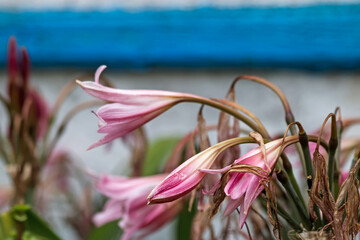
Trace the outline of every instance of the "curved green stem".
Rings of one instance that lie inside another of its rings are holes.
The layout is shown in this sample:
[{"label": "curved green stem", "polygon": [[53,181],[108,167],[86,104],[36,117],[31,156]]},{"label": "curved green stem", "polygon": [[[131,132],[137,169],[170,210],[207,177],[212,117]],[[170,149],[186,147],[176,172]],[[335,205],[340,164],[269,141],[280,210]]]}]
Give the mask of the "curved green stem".
[{"label": "curved green stem", "polygon": [[[304,229],[300,226],[300,222],[289,214],[287,210],[285,210],[282,206],[278,204],[277,207],[277,212],[291,227],[295,230],[296,230],[300,231]],[[267,203],[268,199],[266,198],[265,194],[261,194],[260,202],[263,208],[267,209]]]},{"label": "curved green stem", "polygon": [[306,209],[306,206],[304,206],[304,202],[300,199],[293,187],[290,183],[289,178],[287,174],[284,169],[281,169],[277,174],[278,179],[286,190],[286,191],[289,195],[293,201],[299,213],[301,220],[301,221],[306,229],[310,230],[312,228],[311,227]]},{"label": "curved green stem", "polygon": [[303,203],[304,207],[305,205],[306,207],[305,202],[303,197],[299,186],[294,175],[292,166],[289,160],[285,154],[283,153],[282,152],[281,157],[283,163],[283,167],[286,172],[288,175],[290,182],[292,185],[297,194]]},{"label": "curved green stem", "polygon": [[277,210],[280,216],[284,218],[289,225],[295,230],[299,230],[298,231],[302,230],[302,229],[299,223],[289,214],[288,213],[279,203],[277,206]]}]

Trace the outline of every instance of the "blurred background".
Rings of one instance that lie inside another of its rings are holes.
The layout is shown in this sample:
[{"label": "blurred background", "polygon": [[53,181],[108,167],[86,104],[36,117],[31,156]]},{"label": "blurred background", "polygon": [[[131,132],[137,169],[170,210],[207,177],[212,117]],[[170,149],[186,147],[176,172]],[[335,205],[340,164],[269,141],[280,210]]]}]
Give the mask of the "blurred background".
[{"label": "blurred background", "polygon": [[[0,70],[1,91],[5,92],[7,43],[10,36],[15,36],[19,45],[28,49],[32,63],[32,84],[36,86],[49,102],[53,103],[61,88],[68,82],[87,74],[93,75],[98,66],[105,64],[109,67],[103,74],[119,88],[130,89],[159,89],[192,93],[210,97],[223,98],[235,76],[246,74],[256,75],[267,79],[279,86],[288,98],[296,119],[302,123],[308,132],[318,128],[327,114],[334,111],[335,107],[340,106],[344,117],[360,116],[360,1],[286,0],[223,0],[186,0],[182,1],[144,0],[123,1],[107,0],[51,0],[0,0]],[[79,113],[70,124],[60,144],[74,154],[82,163],[97,172],[107,172],[126,173],[129,153],[120,141],[114,144],[110,152],[103,146],[86,152],[86,148],[101,137],[97,132],[97,119],[89,110]],[[271,91],[255,83],[242,82],[237,85],[238,101],[258,115],[272,135],[284,131],[286,126],[281,103]],[[179,105],[147,124],[146,129],[150,140],[171,134],[181,136],[194,128],[200,106],[186,103]],[[79,87],[65,103],[60,112],[61,117],[75,104],[90,98]],[[216,123],[219,112],[205,108],[205,117],[209,123]],[[151,238],[156,239],[170,229],[166,229]],[[0,175],[0,182],[8,182],[6,176]],[[2,129],[6,119],[0,116]],[[71,233],[64,233],[67,239],[71,239]]]}]

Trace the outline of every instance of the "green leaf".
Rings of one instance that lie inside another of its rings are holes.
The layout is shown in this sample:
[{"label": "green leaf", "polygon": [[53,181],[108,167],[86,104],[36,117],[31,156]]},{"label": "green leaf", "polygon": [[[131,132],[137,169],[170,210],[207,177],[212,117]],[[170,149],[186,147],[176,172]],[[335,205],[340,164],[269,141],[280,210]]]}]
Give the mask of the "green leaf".
[{"label": "green leaf", "polygon": [[16,235],[16,230],[15,232],[16,227],[15,222],[12,217],[12,214],[8,211],[9,212],[5,212],[0,215],[0,239],[11,240],[15,239]]},{"label": "green leaf", "polygon": [[191,211],[188,210],[189,206],[187,203],[184,207],[184,208],[179,214],[176,225],[176,239],[179,240],[190,240],[191,238],[191,231],[193,220],[196,214],[197,210],[197,201],[194,201]]},{"label": "green leaf", "polygon": [[122,230],[119,228],[118,224],[118,220],[116,220],[103,225],[97,228],[93,229],[88,238],[88,240],[105,240],[103,239],[110,240],[119,240],[122,234]]},{"label": "green leaf", "polygon": [[30,232],[36,235],[39,237],[51,240],[61,240],[61,239],[50,227],[46,222],[42,219],[31,209],[30,209],[26,211],[27,218],[28,218],[25,224],[25,229]]},{"label": "green leaf", "polygon": [[0,239],[13,240],[18,239],[17,234],[19,229],[21,228],[23,233],[21,239],[24,240],[61,240],[61,238],[51,229],[49,225],[34,212],[29,205],[21,204],[15,206],[9,211],[1,214],[0,221]]},{"label": "green leaf", "polygon": [[22,240],[48,240],[50,239],[46,238],[40,236],[28,231],[26,231],[23,233]]},{"label": "green leaf", "polygon": [[155,174],[159,172],[159,170],[163,164],[167,157],[169,157],[173,149],[180,139],[179,137],[168,137],[164,138],[161,138],[151,143],[148,149],[147,155],[144,162],[143,169],[142,174],[143,172],[143,176],[147,176]]}]

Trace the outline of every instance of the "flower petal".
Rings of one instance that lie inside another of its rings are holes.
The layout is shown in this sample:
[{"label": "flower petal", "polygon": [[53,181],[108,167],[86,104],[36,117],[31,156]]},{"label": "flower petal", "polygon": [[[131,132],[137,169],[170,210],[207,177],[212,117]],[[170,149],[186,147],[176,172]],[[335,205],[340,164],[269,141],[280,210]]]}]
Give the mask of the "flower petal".
[{"label": "flower petal", "polygon": [[98,213],[94,215],[93,220],[93,221],[96,226],[100,226],[112,221],[116,220],[121,218],[123,214],[123,207],[120,201],[110,199],[105,205],[103,211]]}]

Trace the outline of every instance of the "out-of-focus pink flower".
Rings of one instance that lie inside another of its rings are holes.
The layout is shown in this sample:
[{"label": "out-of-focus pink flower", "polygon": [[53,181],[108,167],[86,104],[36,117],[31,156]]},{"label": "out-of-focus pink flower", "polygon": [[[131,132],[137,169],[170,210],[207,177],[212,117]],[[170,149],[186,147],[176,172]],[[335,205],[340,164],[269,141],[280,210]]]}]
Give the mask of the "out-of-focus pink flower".
[{"label": "out-of-focus pink flower", "polygon": [[112,176],[103,176],[97,179],[96,187],[101,193],[110,198],[110,199],[106,204],[103,211],[95,215],[93,219],[94,223],[98,226],[102,225],[108,222],[120,219],[119,226],[125,231],[121,239],[126,240],[134,236],[139,237],[152,233],[173,219],[181,209],[181,202],[175,201],[170,203],[151,205],[147,205],[147,197],[150,191],[163,180],[166,175],[156,175],[154,176],[146,177],[128,178]]},{"label": "out-of-focus pink flower", "polygon": [[[327,143],[330,139],[331,131],[330,125],[326,125],[323,131],[321,138],[325,140]],[[314,153],[316,148],[317,144],[316,142],[310,142],[309,140],[309,148],[310,156],[313,156]],[[327,153],[327,152],[320,144],[319,150],[320,154],[324,156],[326,159]],[[320,129],[317,130],[312,132],[309,134],[315,135],[319,135],[320,133]]]},{"label": "out-of-focus pink flower", "polygon": [[349,174],[349,171],[344,171],[342,172],[341,172],[339,180],[339,185],[341,186],[343,183],[347,178]]},{"label": "out-of-focus pink flower", "polygon": [[56,191],[59,190],[65,191],[69,186],[69,170],[75,167],[74,163],[72,162],[68,152],[64,150],[54,149],[51,153],[44,166],[42,170],[42,181],[45,186],[44,187],[49,185],[54,184],[49,191],[54,190]]},{"label": "out-of-focus pink flower", "polygon": [[185,195],[195,188],[201,181],[205,177],[206,173],[198,170],[203,169],[210,169],[213,163],[219,154],[224,150],[239,143],[239,138],[234,138],[219,143],[195,155],[189,159],[179,166],[168,175],[151,193],[148,198],[150,203],[155,203],[166,202],[174,200],[180,197]]},{"label": "out-of-focus pink flower", "polygon": [[[314,153],[316,148],[317,144],[316,142],[309,142],[308,145],[309,143],[309,148],[310,156],[313,156]],[[320,144],[319,150],[320,154],[324,156],[325,157],[327,156],[327,152]]]},{"label": "out-of-focus pink flower", "polygon": [[98,124],[99,128],[98,132],[108,134],[88,148],[93,148],[109,142],[125,135],[146,123],[180,102],[188,99],[197,98],[197,96],[189,94],[166,91],[150,90],[124,90],[111,88],[104,86],[99,83],[99,79],[101,72],[107,67],[103,65],[97,69],[95,76],[95,82],[89,81],[77,82],[87,93],[95,97],[106,101],[113,102],[100,108],[97,112],[99,120]]},{"label": "out-of-focus pink flower", "polygon": [[36,188],[35,195],[35,205],[38,210],[44,213],[50,208],[53,201],[60,194],[69,195],[70,189],[70,185],[71,178],[70,169],[74,169],[75,165],[73,163],[70,158],[69,153],[63,150],[54,149],[51,153],[49,157],[46,161],[42,168],[39,176],[39,180]]}]

